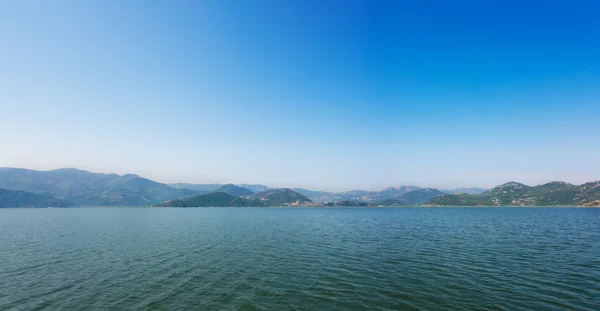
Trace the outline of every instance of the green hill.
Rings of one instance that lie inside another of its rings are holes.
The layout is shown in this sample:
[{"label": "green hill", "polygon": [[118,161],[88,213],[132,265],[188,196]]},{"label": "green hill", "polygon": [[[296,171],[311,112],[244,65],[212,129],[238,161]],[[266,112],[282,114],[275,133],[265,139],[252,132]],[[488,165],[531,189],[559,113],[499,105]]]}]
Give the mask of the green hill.
[{"label": "green hill", "polygon": [[238,196],[239,197],[252,195],[254,192],[246,188],[241,187],[231,184],[227,184],[218,188],[211,192],[222,192],[227,193],[234,196]]},{"label": "green hill", "polygon": [[45,207],[71,207],[76,205],[74,203],[59,199],[46,195],[41,195],[33,193],[22,191],[16,191],[10,190],[0,189],[0,208],[23,207],[36,207],[40,208]]},{"label": "green hill", "polygon": [[334,194],[330,199],[336,200],[339,199],[347,201],[372,202],[381,202],[388,199],[400,199],[404,195],[410,192],[420,189],[420,187],[407,185],[409,186],[391,187],[387,188],[380,191],[375,191],[355,190],[344,192]]},{"label": "green hill", "polygon": [[[172,183],[168,185],[174,188],[179,189],[183,188],[207,192],[215,192],[217,188],[218,188],[224,185],[215,183],[211,184],[202,184],[180,183]],[[239,184],[234,186],[236,186],[248,189],[254,192],[261,192],[270,188],[266,186],[259,184]]]},{"label": "green hill", "polygon": [[421,189],[414,190],[406,193],[398,199],[403,202],[407,205],[420,205],[436,197],[444,194],[440,190],[431,188],[419,188]]},{"label": "green hill", "polygon": [[464,194],[444,195],[436,197],[427,202],[425,205],[442,206],[569,206],[580,205],[595,200],[600,199],[600,182],[593,182],[578,186],[562,182],[552,182],[534,187],[514,182],[510,182],[505,184],[498,186],[483,193],[474,195]]},{"label": "green hill", "polygon": [[283,206],[295,203],[311,203],[312,201],[307,197],[291,189],[285,188],[281,189],[271,189],[251,195],[249,198],[261,201],[268,206]]},{"label": "green hill", "polygon": [[155,205],[158,207],[258,207],[265,206],[261,201],[241,198],[222,192],[214,192],[212,193],[204,194],[188,198],[171,200]]}]

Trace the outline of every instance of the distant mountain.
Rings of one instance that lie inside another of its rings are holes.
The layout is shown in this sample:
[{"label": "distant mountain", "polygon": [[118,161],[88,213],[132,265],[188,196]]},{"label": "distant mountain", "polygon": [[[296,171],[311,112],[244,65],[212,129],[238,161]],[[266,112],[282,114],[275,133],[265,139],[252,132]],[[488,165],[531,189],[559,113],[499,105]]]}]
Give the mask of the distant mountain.
[{"label": "distant mountain", "polygon": [[437,196],[445,194],[439,190],[431,188],[421,188],[406,193],[401,196],[397,198],[389,198],[384,200],[373,202],[374,205],[389,206],[410,206],[421,205],[426,202]]},{"label": "distant mountain", "polygon": [[301,188],[293,188],[293,190],[307,197],[313,201],[314,202],[329,202],[333,200],[333,199],[336,195],[336,193],[329,192],[323,191],[317,191],[309,190]]},{"label": "distant mountain", "polygon": [[246,188],[256,193],[257,192],[261,192],[270,189],[269,187],[264,185],[258,184],[238,184],[237,186],[241,187]]},{"label": "distant mountain", "polygon": [[408,192],[407,192],[398,199],[403,202],[407,205],[421,205],[426,202],[440,195],[443,195],[444,193],[437,189],[429,188],[423,188]]},{"label": "distant mountain", "polygon": [[600,199],[600,182],[591,182],[578,186],[563,182],[558,181],[536,186],[529,186],[515,182],[509,182],[491,189],[483,193],[474,195],[466,194],[445,195],[434,198],[426,203],[426,205],[443,206],[562,206],[567,206],[580,205]]},{"label": "distant mountain", "polygon": [[[202,184],[180,183],[172,183],[167,185],[177,189],[184,188],[188,189],[201,191],[210,192],[216,191],[217,188],[224,186],[224,184],[212,183],[214,184]],[[236,186],[248,189],[254,192],[261,192],[269,189],[269,187],[264,185],[258,184],[233,184]]]},{"label": "distant mountain", "polygon": [[339,197],[342,200],[356,201],[367,202],[374,202],[381,201],[389,199],[397,199],[405,194],[410,192],[422,188],[415,186],[402,186],[398,187],[390,187],[380,191],[374,191],[354,190],[346,192],[338,193],[336,199]]},{"label": "distant mountain", "polygon": [[312,201],[307,197],[291,189],[285,188],[280,189],[271,189],[261,192],[255,193],[247,198],[258,200],[262,202],[268,206],[281,206],[288,205],[294,203],[311,203]]},{"label": "distant mountain", "polygon": [[190,197],[190,198],[170,200],[156,205],[158,207],[261,207],[266,205],[258,200],[246,199],[238,197],[222,192],[216,192]]},{"label": "distant mountain", "polygon": [[407,185],[409,186],[391,187],[383,190],[378,193],[380,198],[396,198],[401,197],[408,193],[418,190],[423,188],[417,186],[413,186]]},{"label": "distant mountain", "polygon": [[213,192],[222,192],[235,196],[239,197],[252,195],[254,192],[246,188],[241,187],[231,184],[226,184],[214,190]]},{"label": "distant mountain", "polygon": [[479,194],[489,190],[484,188],[471,187],[469,188],[458,188],[454,189],[442,190],[441,191],[447,194]]},{"label": "distant mountain", "polygon": [[210,184],[201,184],[181,183],[172,183],[167,185],[176,189],[187,189],[207,192],[205,193],[211,192],[223,185],[221,184],[216,184],[218,183]]},{"label": "distant mountain", "polygon": [[95,173],[71,168],[46,171],[41,171],[13,168],[0,168],[0,188],[11,190],[17,190],[52,196],[84,206],[102,206],[106,205],[117,206],[149,205],[166,200],[200,194],[200,192],[187,189],[176,189],[164,184],[160,183],[132,174],[123,175]]},{"label": "distant mountain", "polygon": [[0,208],[6,208],[29,207],[33,208],[54,207],[71,207],[76,205],[74,203],[59,199],[46,195],[42,195],[29,192],[0,189]]}]

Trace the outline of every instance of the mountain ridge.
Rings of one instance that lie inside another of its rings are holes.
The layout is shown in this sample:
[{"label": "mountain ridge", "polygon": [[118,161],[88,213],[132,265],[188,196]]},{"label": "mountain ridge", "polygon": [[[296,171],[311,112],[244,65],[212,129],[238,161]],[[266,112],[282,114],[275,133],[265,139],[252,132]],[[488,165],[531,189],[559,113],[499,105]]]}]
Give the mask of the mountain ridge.
[{"label": "mountain ridge", "polygon": [[289,188],[282,188],[278,189],[269,189],[265,191],[261,192],[255,193],[246,198],[258,200],[262,202],[268,206],[283,206],[293,204],[299,204],[314,203],[309,198]]},{"label": "mountain ridge", "polygon": [[198,194],[197,191],[186,189],[176,189],[164,184],[132,174],[120,175],[116,174],[94,173],[88,171],[71,168],[41,171],[18,168],[1,168],[0,173],[0,188],[11,190],[16,190],[51,196],[69,201],[81,206],[134,206],[147,205],[160,202],[167,199],[178,198]]},{"label": "mountain ridge", "polygon": [[252,195],[254,192],[249,189],[234,185],[235,184],[226,184],[212,191],[213,192],[222,192],[227,193],[234,196],[240,197]]},{"label": "mountain ridge", "polygon": [[586,183],[579,186],[560,181],[554,181],[545,184],[534,186],[530,186],[516,182],[510,182],[500,185],[480,194],[456,194],[437,196],[424,204],[428,206],[579,206],[600,199],[600,181]]},{"label": "mountain ridge", "polygon": [[242,198],[223,192],[210,192],[212,193],[203,194],[187,198],[170,200],[154,205],[156,207],[263,207],[265,206],[261,201]]},{"label": "mountain ridge", "polygon": [[[340,192],[319,191],[300,188],[272,188],[259,184],[188,184],[182,183],[169,185],[148,179],[135,174],[95,173],[75,168],[62,168],[45,171],[40,171],[21,168],[0,167],[0,189],[29,192],[35,194],[49,196],[81,206],[147,206],[171,200],[191,197],[216,191],[229,193],[240,197],[261,199],[270,206],[279,205],[301,204],[315,206],[335,202],[355,202],[376,205],[383,203],[389,203],[395,205],[431,205],[454,206],[460,205],[475,206],[496,206],[500,205],[529,206],[533,205],[550,206],[581,205],[600,199],[599,181],[575,185],[561,181],[553,181],[535,186],[531,186],[513,181],[505,183],[479,193],[483,188],[459,188],[452,190],[442,190],[409,185],[396,187],[389,187],[379,191],[355,190]],[[445,196],[442,192],[455,192]],[[196,187],[190,189],[184,186]],[[252,188],[241,187],[245,185]]]}]

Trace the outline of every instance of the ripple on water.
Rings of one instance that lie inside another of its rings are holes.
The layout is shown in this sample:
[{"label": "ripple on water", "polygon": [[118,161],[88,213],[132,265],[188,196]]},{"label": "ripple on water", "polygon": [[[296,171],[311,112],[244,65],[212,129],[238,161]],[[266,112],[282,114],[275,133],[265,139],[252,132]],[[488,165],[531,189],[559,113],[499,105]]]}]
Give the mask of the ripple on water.
[{"label": "ripple on water", "polygon": [[173,309],[312,310],[317,309],[422,310],[442,309],[463,310],[541,310],[545,309],[600,310],[600,210],[579,209],[416,209],[94,209],[0,210],[0,256],[4,263],[0,268],[0,310]]}]

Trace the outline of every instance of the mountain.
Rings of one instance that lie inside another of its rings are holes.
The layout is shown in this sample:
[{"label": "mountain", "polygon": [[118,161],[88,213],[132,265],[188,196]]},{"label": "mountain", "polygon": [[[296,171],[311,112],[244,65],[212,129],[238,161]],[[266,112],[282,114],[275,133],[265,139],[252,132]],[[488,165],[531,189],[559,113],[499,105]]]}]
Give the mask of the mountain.
[{"label": "mountain", "polygon": [[222,192],[235,196],[239,197],[252,195],[254,192],[246,188],[241,187],[231,184],[227,184],[218,188],[211,192]]},{"label": "mountain", "polygon": [[426,202],[440,195],[443,195],[444,193],[437,189],[429,188],[423,188],[408,192],[407,192],[398,199],[403,202],[407,205],[421,205]]},{"label": "mountain", "polygon": [[166,184],[169,186],[176,189],[187,189],[207,192],[205,193],[211,192],[223,185],[221,184],[201,184],[181,183],[173,183],[169,184]]},{"label": "mountain", "polygon": [[333,200],[336,195],[335,193],[323,191],[316,191],[300,188],[293,188],[293,190],[307,197],[314,202],[324,202],[322,203],[333,201]]},{"label": "mountain", "polygon": [[464,194],[444,195],[434,198],[426,203],[426,205],[443,206],[568,206],[581,205],[596,200],[600,199],[600,182],[591,182],[578,186],[563,182],[557,181],[537,186],[529,186],[515,182],[511,182],[498,186],[480,194]]},{"label": "mountain", "polygon": [[198,191],[186,189],[176,189],[164,184],[160,183],[132,174],[123,175],[96,173],[70,168],[47,171],[42,171],[14,168],[0,168],[0,188],[11,190],[17,190],[52,196],[84,206],[121,206],[148,205],[171,199],[200,194]]},{"label": "mountain", "polygon": [[253,192],[260,192],[265,191],[269,189],[269,187],[261,184],[239,184],[237,186],[249,189],[250,190]]},{"label": "mountain", "polygon": [[280,189],[269,189],[263,192],[255,193],[247,198],[258,200],[262,202],[268,206],[281,206],[288,205],[294,203],[312,203],[312,201],[307,197],[291,189],[285,188]]},{"label": "mountain", "polygon": [[389,199],[395,199],[399,198],[405,194],[410,192],[422,188],[415,186],[402,186],[398,187],[390,187],[380,191],[374,191],[354,190],[346,192],[338,193],[335,199],[339,198],[342,200],[354,201],[371,202],[381,201]]},{"label": "mountain", "polygon": [[50,171],[40,171],[17,168],[0,168],[0,188],[25,191],[41,194],[48,194],[61,197],[106,185],[110,180],[120,177],[115,174],[98,174],[70,168],[52,170]]},{"label": "mountain", "polygon": [[441,191],[447,194],[479,194],[489,190],[484,188],[471,187],[469,188],[458,188],[454,189],[442,190]]},{"label": "mountain", "polygon": [[390,198],[396,198],[401,197],[408,193],[421,189],[421,187],[413,186],[408,185],[410,186],[391,187],[378,192],[378,196],[385,199]]},{"label": "mountain", "polygon": [[37,194],[29,192],[0,189],[0,208],[23,207],[71,207],[76,205],[74,203],[63,200],[58,199],[51,196]]},{"label": "mountain", "polygon": [[408,192],[397,198],[389,198],[384,200],[373,202],[374,205],[389,206],[410,206],[421,205],[426,202],[437,196],[445,194],[439,190],[431,188],[421,188],[419,189]]},{"label": "mountain", "polygon": [[246,199],[238,197],[222,192],[214,192],[212,193],[204,194],[182,199],[171,200],[155,205],[158,207],[260,207],[265,206],[263,202],[256,200]]},{"label": "mountain", "polygon": [[[215,183],[211,184],[202,184],[180,183],[172,183],[168,185],[174,188],[179,189],[183,188],[188,189],[209,192],[213,192],[220,187],[224,186],[224,184],[219,184]],[[249,189],[253,192],[261,192],[269,189],[269,187],[264,185],[258,184],[233,184],[236,186]]]}]

